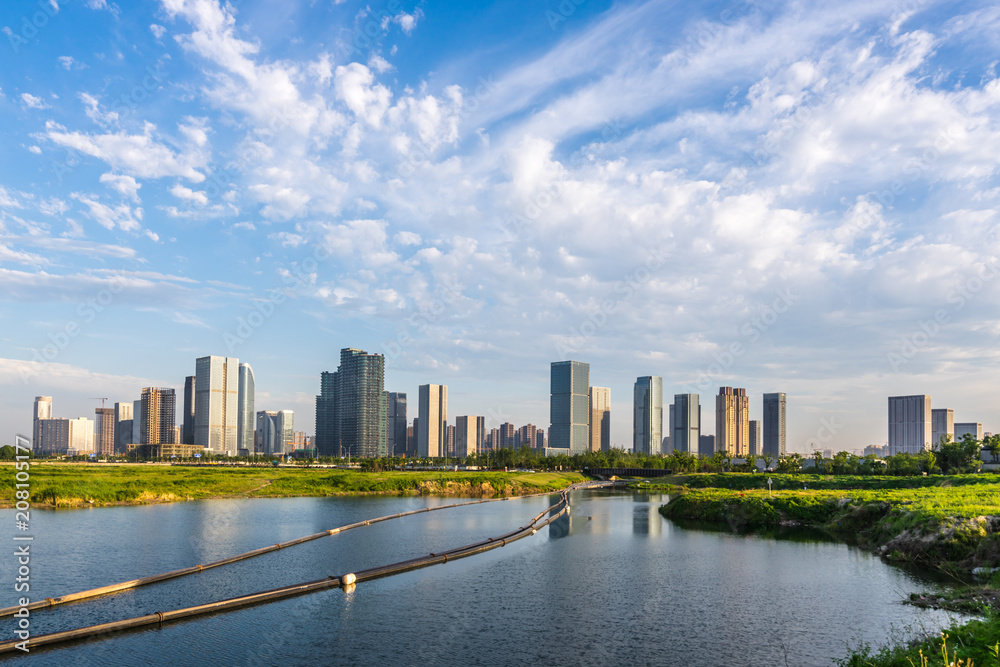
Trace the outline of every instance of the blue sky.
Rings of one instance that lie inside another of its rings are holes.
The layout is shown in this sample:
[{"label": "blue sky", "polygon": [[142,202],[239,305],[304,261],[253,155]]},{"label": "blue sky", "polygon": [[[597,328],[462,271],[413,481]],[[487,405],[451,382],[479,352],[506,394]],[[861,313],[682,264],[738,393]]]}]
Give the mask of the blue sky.
[{"label": "blue sky", "polygon": [[335,370],[342,346],[387,354],[387,389],[415,396],[419,383],[449,384],[450,412],[548,427],[548,363],[566,358],[591,362],[591,384],[612,387],[612,442],[630,447],[632,383],[638,375],[662,375],[665,394],[700,392],[706,433],[714,431],[714,397],[720,385],[747,387],[756,419],[764,391],[788,393],[790,450],[852,449],[886,441],[886,396],[925,393],[961,421],[978,421],[995,431],[1000,249],[997,234],[1000,85],[996,73],[1000,10],[988,3],[882,2],[807,3],[529,2],[478,3],[165,0],[117,5],[107,0],[4,2],[0,14],[0,420],[8,434],[29,432],[32,397],[53,394],[56,417],[93,416],[94,396],[133,401],[145,385],[181,387],[199,355],[234,355],[255,367],[258,409],[295,409],[296,427],[311,433],[320,371]]}]

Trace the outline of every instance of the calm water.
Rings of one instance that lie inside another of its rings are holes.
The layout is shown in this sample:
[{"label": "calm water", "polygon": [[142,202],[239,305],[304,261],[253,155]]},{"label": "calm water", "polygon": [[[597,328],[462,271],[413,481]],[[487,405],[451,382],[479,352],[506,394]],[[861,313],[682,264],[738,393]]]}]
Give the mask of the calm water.
[{"label": "calm water", "polygon": [[[794,539],[773,539],[678,527],[657,514],[667,496],[581,491],[572,495],[573,513],[532,537],[486,554],[362,584],[349,594],[337,589],[257,607],[59,648],[39,649],[22,658],[38,665],[314,665],[571,665],[594,664],[705,665],[824,665],[845,654],[848,643],[885,640],[891,626],[936,629],[947,623],[947,615],[898,604],[905,595],[930,585],[913,575],[888,566],[860,550],[798,534]],[[32,600],[193,565],[363,519],[457,501],[453,499],[383,498],[222,500],[165,505],[33,513]],[[508,532],[556,501],[555,496],[485,504],[409,517],[351,531],[211,571],[90,602],[31,613],[32,633],[38,634],[199,604],[402,560]],[[0,559],[7,581],[12,581],[13,556]],[[3,510],[3,521],[12,526],[14,513]],[[10,587],[0,604],[13,604]],[[6,638],[14,623],[3,618]]]}]

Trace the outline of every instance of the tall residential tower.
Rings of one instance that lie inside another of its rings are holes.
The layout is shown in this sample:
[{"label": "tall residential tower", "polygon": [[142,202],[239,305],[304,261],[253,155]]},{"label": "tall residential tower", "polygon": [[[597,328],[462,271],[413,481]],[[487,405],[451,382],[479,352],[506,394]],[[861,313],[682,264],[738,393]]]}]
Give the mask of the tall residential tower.
[{"label": "tall residential tower", "polygon": [[548,448],[568,449],[571,455],[585,452],[589,447],[589,394],[590,380],[588,363],[575,361],[551,362],[550,377],[550,427],[548,431]]}]

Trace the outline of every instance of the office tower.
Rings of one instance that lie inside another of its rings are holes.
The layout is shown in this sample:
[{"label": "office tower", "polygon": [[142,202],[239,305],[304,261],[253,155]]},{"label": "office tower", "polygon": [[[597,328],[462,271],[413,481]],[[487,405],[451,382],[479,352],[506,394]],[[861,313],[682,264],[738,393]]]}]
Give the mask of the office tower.
[{"label": "office tower", "polygon": [[506,422],[499,425],[499,443],[498,448],[508,449],[512,449],[516,447],[515,429],[514,424]]},{"label": "office tower", "polygon": [[447,385],[419,385],[418,407],[419,419],[417,426],[417,438],[418,456],[425,458],[429,457],[434,458],[443,456],[445,443],[445,426],[447,418]]},{"label": "office tower", "polygon": [[238,367],[237,433],[237,450],[244,450],[248,453],[254,453],[254,418],[255,396],[255,380],[252,367],[247,363],[240,363]]},{"label": "office tower", "polygon": [[115,451],[115,410],[112,408],[95,408],[95,426],[94,430],[95,444],[94,450],[97,455],[104,456],[114,455]]},{"label": "office tower", "polygon": [[757,456],[762,455],[762,423],[758,420],[750,420],[748,423],[749,445],[749,454]]},{"label": "office tower", "polygon": [[763,447],[762,454],[778,458],[786,455],[786,393],[765,393],[763,397]]},{"label": "office tower", "polygon": [[131,438],[133,429],[133,402],[116,402],[114,406],[115,433],[114,438],[114,450],[116,454],[122,454],[126,453],[127,445],[132,442]]},{"label": "office tower", "polygon": [[142,399],[133,401],[133,429],[131,438],[129,444],[143,444],[142,437]]},{"label": "office tower", "polygon": [[588,363],[573,361],[551,362],[550,377],[550,427],[548,431],[549,448],[568,449],[571,455],[586,452],[589,446],[589,391],[590,383]]},{"label": "office tower", "polygon": [[932,430],[931,425],[931,397],[927,395],[888,397],[888,439],[889,455],[904,453],[917,453],[931,449]]},{"label": "office tower", "polygon": [[645,376],[637,378],[634,387],[634,409],[633,452],[650,455],[657,455],[661,453],[662,445],[662,379],[658,376]]},{"label": "office tower", "polygon": [[36,396],[34,400],[33,419],[33,430],[32,449],[36,452],[47,451],[42,440],[40,420],[52,419],[52,396]]},{"label": "office tower", "polygon": [[715,443],[717,451],[728,452],[730,456],[743,457],[749,454],[749,405],[745,388],[720,387],[716,402],[716,424]]},{"label": "office tower", "polygon": [[140,444],[175,444],[175,391],[171,388],[156,388],[148,387],[141,390],[141,397]]},{"label": "office tower", "polygon": [[455,431],[455,456],[464,458],[485,451],[485,416],[460,416],[456,418]]},{"label": "office tower", "polygon": [[195,444],[205,447],[215,453],[236,455],[238,448],[238,422],[239,364],[238,359],[233,357],[206,356],[196,359],[195,402]]},{"label": "office tower", "polygon": [[70,455],[87,454],[94,451],[94,422],[86,417],[72,419],[59,418],[61,419],[48,418],[39,420],[39,437],[44,449],[41,453],[50,454],[65,454]]},{"label": "office tower", "polygon": [[948,436],[950,440],[955,441],[955,434],[954,411],[951,409],[931,409],[932,434],[931,441],[932,449],[940,446],[942,437]]},{"label": "office tower", "polygon": [[699,440],[701,433],[701,411],[699,394],[676,394],[674,398],[674,402],[672,407],[673,419],[672,439],[671,443],[673,450],[693,454],[699,454]]},{"label": "office tower", "polygon": [[713,456],[716,450],[716,439],[714,435],[700,435],[699,438],[698,453],[699,457],[705,457],[705,458]]},{"label": "office tower", "polygon": [[182,444],[195,444],[195,422],[196,392],[196,376],[187,376],[185,379],[183,412],[182,421]]},{"label": "office tower", "polygon": [[252,445],[250,450],[263,455],[286,455],[292,453],[295,447],[294,412],[287,410],[279,411],[257,411],[256,418],[255,441]]},{"label": "office tower", "polygon": [[954,423],[954,442],[961,442],[966,434],[970,434],[978,441],[982,441],[984,436],[982,423],[974,422],[966,422],[962,423]]},{"label": "office tower", "polygon": [[589,450],[593,452],[600,451],[608,451],[610,447],[610,411],[611,407],[610,396],[610,388],[591,386],[589,390],[589,406],[590,416],[588,429],[589,433]]},{"label": "office tower", "polygon": [[319,456],[379,457],[387,455],[387,430],[388,394],[384,389],[384,356],[352,348],[345,348],[340,351],[340,363],[336,372],[321,373],[321,390],[316,401],[316,445]]},{"label": "office tower", "polygon": [[387,452],[389,456],[399,456],[408,455],[407,438],[407,393],[389,392],[387,410]]}]

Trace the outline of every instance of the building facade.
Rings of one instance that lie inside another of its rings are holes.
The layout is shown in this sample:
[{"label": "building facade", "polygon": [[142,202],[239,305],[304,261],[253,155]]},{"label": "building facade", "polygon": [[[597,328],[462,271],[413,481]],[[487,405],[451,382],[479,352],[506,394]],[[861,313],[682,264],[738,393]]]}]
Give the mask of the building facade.
[{"label": "building facade", "polygon": [[634,384],[633,441],[633,452],[651,455],[661,455],[663,435],[662,379],[658,376],[644,376],[638,378]]},{"label": "building facade", "polygon": [[182,444],[194,444],[195,432],[196,380],[196,376],[187,376],[185,379],[182,420]]},{"label": "building facade", "polygon": [[133,430],[133,402],[118,402],[114,404],[115,422],[115,433],[114,450],[116,454],[125,454],[127,451],[127,445],[132,442],[131,438]]},{"label": "building facade", "polygon": [[319,456],[348,456],[360,458],[387,456],[387,428],[388,394],[384,389],[384,356],[353,348],[343,348],[340,353],[340,365],[335,373],[324,372],[321,376],[321,393],[317,396],[316,423],[316,446]]},{"label": "building facade", "polygon": [[131,444],[175,444],[175,416],[176,400],[174,388],[142,388],[140,402],[140,442]]},{"label": "building facade", "polygon": [[590,380],[588,363],[575,361],[551,362],[550,375],[550,427],[548,431],[548,447],[560,449],[568,449],[571,455],[586,452],[589,447],[589,394]]},{"label": "building facade", "polygon": [[112,456],[115,452],[115,412],[114,408],[95,408],[95,422],[94,433],[95,443],[94,450],[97,455],[102,456]]},{"label": "building facade", "polygon": [[589,390],[589,409],[590,413],[589,430],[589,451],[610,451],[610,427],[611,409],[610,388],[591,386]]},{"label": "building facade", "polygon": [[748,425],[749,441],[749,455],[759,456],[762,455],[762,423],[758,420],[750,420]]},{"label": "building facade", "polygon": [[749,454],[749,406],[748,397],[744,388],[721,387],[716,398],[716,450],[727,453],[731,456],[744,457]]},{"label": "building facade", "polygon": [[904,453],[917,453],[930,450],[932,445],[932,418],[931,397],[926,395],[888,397],[888,439],[889,455]]},{"label": "building facade", "polygon": [[983,427],[982,423],[974,422],[964,422],[962,423],[954,423],[954,440],[957,442],[961,442],[966,434],[972,435],[977,441],[982,441],[984,436]]},{"label": "building facade", "polygon": [[955,441],[955,434],[954,411],[951,409],[931,409],[931,445],[935,448],[940,446],[942,439],[946,437],[952,441]]},{"label": "building facade", "polygon": [[407,393],[389,392],[387,408],[387,451],[390,456],[411,456],[407,435]]},{"label": "building facade", "polygon": [[699,440],[701,433],[701,410],[699,394],[676,394],[672,407],[672,429],[671,446],[674,451],[679,451],[695,455],[699,453]]},{"label": "building facade", "polygon": [[255,379],[252,367],[247,363],[239,363],[237,419],[237,450],[243,450],[248,454],[255,451],[254,437]]},{"label": "building facade", "polygon": [[485,416],[460,416],[456,418],[455,429],[456,433],[455,440],[455,456],[460,457],[467,457],[485,451]]},{"label": "building facade", "polygon": [[239,360],[233,357],[207,356],[196,359],[195,402],[195,444],[205,447],[214,453],[236,455],[238,450],[238,428]]},{"label": "building facade", "polygon": [[763,444],[762,455],[767,455],[776,458],[786,456],[786,393],[767,393],[763,395]]},{"label": "building facade", "polygon": [[415,426],[415,430],[417,434],[417,455],[422,458],[436,458],[446,455],[447,385],[426,384],[418,387],[418,420]]},{"label": "building facade", "polygon": [[274,455],[281,456],[291,454],[295,448],[294,412],[289,410],[279,411],[257,411],[256,417],[255,442],[251,450],[261,455],[270,456]]},{"label": "building facade", "polygon": [[33,413],[33,426],[32,449],[36,452],[46,452],[51,450],[45,446],[42,436],[40,420],[47,420],[52,418],[52,396],[36,396],[34,400]]}]

